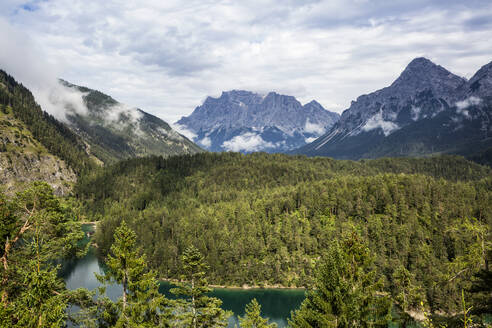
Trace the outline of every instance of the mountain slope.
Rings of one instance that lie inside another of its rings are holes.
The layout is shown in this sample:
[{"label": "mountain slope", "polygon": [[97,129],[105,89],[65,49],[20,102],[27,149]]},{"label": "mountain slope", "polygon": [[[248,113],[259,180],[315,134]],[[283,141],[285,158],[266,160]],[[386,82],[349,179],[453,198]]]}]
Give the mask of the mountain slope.
[{"label": "mountain slope", "polygon": [[58,195],[68,193],[73,183],[76,179],[76,174],[95,166],[94,161],[86,154],[84,142],[62,123],[58,121],[52,116],[42,110],[36,102],[31,92],[4,71],[0,70],[0,182],[8,193],[17,191],[26,183],[37,180],[43,180],[49,183]]},{"label": "mountain slope", "polygon": [[35,139],[26,125],[21,121],[15,118],[11,106],[0,105],[0,185],[2,185],[2,190],[9,194],[24,189],[25,185],[31,182],[40,180],[45,181],[52,187],[57,195],[64,195],[68,194],[76,180],[76,176],[74,172],[64,161],[50,153],[40,142]]},{"label": "mountain slope", "polygon": [[203,151],[186,138],[175,131],[164,121],[137,108],[133,108],[118,102],[111,97],[98,91],[83,87],[77,86],[65,81],[60,81],[64,86],[77,90],[82,93],[87,112],[79,112],[68,105],[66,117],[69,123],[69,127],[90,145],[90,152],[104,163],[113,163],[121,159],[135,157],[139,157],[151,155],[160,155],[165,156],[196,153]]},{"label": "mountain slope", "polygon": [[397,80],[390,86],[367,95],[360,96],[342,115],[340,120],[328,133],[295,152],[315,156],[328,156],[348,159],[371,158],[386,156],[419,156],[437,153],[450,153],[470,155],[492,146],[491,132],[490,71],[490,64],[484,66],[469,82],[424,58],[417,58],[410,63]]},{"label": "mountain slope", "polygon": [[15,79],[0,69],[0,104],[11,107],[14,117],[25,124],[35,139],[39,141],[50,153],[62,159],[73,169],[78,173],[93,166],[95,162],[87,156],[84,142],[64,124],[57,120],[51,115],[43,111],[36,102],[31,92],[21,84],[15,81]]},{"label": "mountain slope", "polygon": [[225,92],[218,98],[208,97],[202,105],[197,107],[190,116],[182,118],[176,123],[182,128],[190,131],[195,134],[194,141],[209,150],[216,151],[233,151],[250,152],[254,151],[283,152],[299,147],[319,136],[338,120],[339,115],[328,111],[315,101],[303,105],[293,97],[282,95],[272,92],[264,96],[252,92],[239,90]]}]

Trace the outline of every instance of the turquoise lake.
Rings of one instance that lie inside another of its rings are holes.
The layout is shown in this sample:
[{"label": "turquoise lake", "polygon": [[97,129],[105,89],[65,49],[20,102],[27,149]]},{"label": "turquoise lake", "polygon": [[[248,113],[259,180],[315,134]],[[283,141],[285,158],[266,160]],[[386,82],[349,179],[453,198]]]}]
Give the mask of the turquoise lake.
[{"label": "turquoise lake", "polygon": [[[235,314],[230,319],[229,327],[234,327],[238,320],[237,315],[244,315],[244,306],[255,297],[262,307],[262,316],[270,318],[270,322],[278,323],[278,327],[286,327],[288,318],[291,311],[299,307],[304,298],[304,290],[280,289],[236,289],[216,288],[210,295],[221,299],[223,309],[232,311]],[[94,251],[90,250],[87,255],[83,258],[64,263],[63,269],[61,274],[65,281],[68,289],[74,289],[82,287],[93,290],[100,286],[100,284],[95,277],[93,273],[102,273],[102,264],[96,256]],[[107,287],[107,296],[114,300],[120,296],[122,291],[121,287],[117,285]],[[169,291],[172,286],[170,283],[162,282],[159,291],[171,299],[173,295]]]}]

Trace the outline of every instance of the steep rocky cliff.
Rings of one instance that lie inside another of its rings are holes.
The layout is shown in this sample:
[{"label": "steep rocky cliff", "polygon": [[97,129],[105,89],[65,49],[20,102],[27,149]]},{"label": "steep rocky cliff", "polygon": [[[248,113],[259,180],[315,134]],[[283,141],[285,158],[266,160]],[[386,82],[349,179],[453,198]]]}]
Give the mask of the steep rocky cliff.
[{"label": "steep rocky cliff", "polygon": [[325,110],[320,104],[313,100],[303,106],[295,97],[280,94],[273,92],[264,95],[242,90],[225,91],[219,98],[208,97],[202,105],[197,107],[190,116],[181,118],[177,123],[180,127],[188,130],[194,134],[193,140],[206,149],[214,151],[233,151],[250,152],[255,151],[278,152],[284,152],[301,146],[321,135],[339,119],[339,114]]},{"label": "steep rocky cliff", "polygon": [[314,156],[327,156],[344,159],[371,158],[385,156],[418,156],[443,153],[459,154],[472,157],[492,147],[492,127],[490,123],[492,118],[492,63],[484,66],[468,81],[454,74],[425,58],[417,58],[410,62],[403,72],[390,86],[366,95],[359,96],[342,115],[339,121],[323,136],[294,152]]}]

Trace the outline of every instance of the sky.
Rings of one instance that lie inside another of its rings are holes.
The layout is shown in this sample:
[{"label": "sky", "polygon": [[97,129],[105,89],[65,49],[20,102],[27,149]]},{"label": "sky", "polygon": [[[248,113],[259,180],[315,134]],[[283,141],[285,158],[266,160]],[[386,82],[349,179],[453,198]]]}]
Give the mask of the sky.
[{"label": "sky", "polygon": [[492,61],[492,1],[420,0],[399,1],[341,0],[324,1],[308,0],[250,0],[246,1],[192,0],[103,0],[0,0],[0,67],[32,90],[41,106],[52,113],[64,106],[49,106],[54,103],[77,102],[76,95],[66,93],[54,100],[52,91],[58,78],[99,90],[130,106],[138,107],[171,123],[189,114],[209,96],[218,97],[222,91],[241,89],[264,93],[271,91],[294,96],[304,104],[315,99],[327,109],[341,113],[359,96],[390,85],[413,58],[423,56],[461,76],[469,78],[482,66]]}]

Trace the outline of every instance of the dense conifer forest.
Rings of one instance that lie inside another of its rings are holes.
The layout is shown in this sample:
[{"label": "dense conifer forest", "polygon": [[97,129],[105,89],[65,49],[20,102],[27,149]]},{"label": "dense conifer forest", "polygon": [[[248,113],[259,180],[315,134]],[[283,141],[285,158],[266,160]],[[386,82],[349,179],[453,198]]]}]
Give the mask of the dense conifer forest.
[{"label": "dense conifer forest", "polygon": [[[221,300],[207,295],[209,284],[306,287],[306,299],[288,320],[291,327],[386,327],[391,323],[405,327],[417,317],[425,327],[487,327],[483,315],[491,312],[491,248],[492,186],[491,169],[454,156],[414,159],[381,159],[355,162],[281,155],[224,153],[220,154],[203,153],[169,158],[154,157],[130,160],[81,174],[72,199],[55,197],[47,183],[36,183],[11,198],[0,195],[0,242],[1,296],[0,317],[3,327],[63,327],[67,322],[82,327],[225,327],[231,313],[220,309]],[[81,221],[99,219],[94,241],[108,269],[96,278],[103,284],[119,283],[124,293],[116,301],[105,297],[103,287],[98,294],[84,289],[68,290],[57,273],[59,259],[81,257],[88,248],[82,241]],[[261,306],[253,300],[239,319],[241,327],[274,327],[261,314]],[[174,279],[177,287],[171,291],[181,297],[173,301],[158,293],[158,279]]]},{"label": "dense conifer forest", "polygon": [[[210,269],[207,276],[211,283],[225,285],[312,287],[316,263],[330,249],[333,241],[348,233],[358,233],[374,255],[374,267],[381,280],[381,289],[406,310],[418,309],[423,304],[432,311],[455,314],[461,310],[461,290],[470,291],[480,283],[479,275],[489,271],[492,213],[492,184],[491,169],[455,156],[413,159],[387,159],[350,161],[262,154],[243,155],[234,153],[206,154],[165,158],[156,157],[128,160],[106,168],[101,168],[81,177],[75,189],[76,196],[83,202],[86,215],[101,219],[95,238],[100,254],[106,257],[113,242],[113,231],[124,221],[137,233],[137,241],[147,256],[148,266],[157,271],[160,278],[179,279],[182,268],[179,258],[189,245],[194,245],[203,255]],[[476,292],[473,297],[488,297]]]}]

